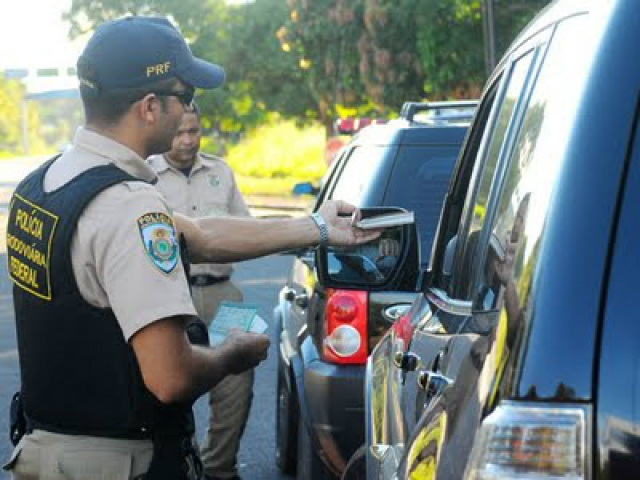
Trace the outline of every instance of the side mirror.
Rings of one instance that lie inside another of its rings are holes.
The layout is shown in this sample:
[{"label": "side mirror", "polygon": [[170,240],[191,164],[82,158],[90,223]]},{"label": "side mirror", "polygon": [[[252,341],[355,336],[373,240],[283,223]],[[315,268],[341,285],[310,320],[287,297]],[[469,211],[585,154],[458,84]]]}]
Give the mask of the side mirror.
[{"label": "side mirror", "polygon": [[317,195],[320,189],[312,184],[311,182],[304,182],[295,184],[292,191],[293,195],[305,195],[303,194],[312,195]]},{"label": "side mirror", "polygon": [[[366,244],[347,247],[319,247],[316,252],[316,265],[319,283],[326,287],[339,288],[363,288],[369,290],[379,290],[394,289],[406,291],[415,291],[419,270],[419,243],[415,223],[410,223],[384,229],[380,237]],[[361,209],[363,219],[389,213],[401,213],[406,211],[397,207],[373,207]]]}]

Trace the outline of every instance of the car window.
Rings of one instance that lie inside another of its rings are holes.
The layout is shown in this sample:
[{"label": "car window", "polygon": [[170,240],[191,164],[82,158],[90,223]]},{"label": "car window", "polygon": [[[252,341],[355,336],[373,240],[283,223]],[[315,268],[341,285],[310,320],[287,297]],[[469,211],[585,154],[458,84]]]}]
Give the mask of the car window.
[{"label": "car window", "polygon": [[505,141],[509,126],[512,122],[518,101],[523,91],[529,72],[533,57],[535,51],[531,50],[514,62],[503,99],[496,105],[499,109],[482,168],[477,177],[477,185],[473,199],[467,212],[468,217],[461,225],[457,241],[452,296],[458,299],[471,300],[471,287],[477,265],[476,258],[479,235],[485,222],[490,194],[494,180],[494,176]]},{"label": "car window", "polygon": [[459,150],[459,146],[442,146],[438,147],[422,145],[402,146],[398,152],[397,158],[389,182],[387,192],[383,201],[383,205],[390,206],[398,206],[414,212],[420,238],[421,258],[422,262],[428,262],[437,224],[444,199]]},{"label": "car window", "polygon": [[346,146],[336,154],[335,158],[323,176],[320,182],[320,191],[317,197],[313,210],[316,211],[322,204],[327,197],[330,190],[332,189],[339,174],[342,169],[349,152]]},{"label": "car window", "polygon": [[582,28],[586,18],[582,16],[563,21],[555,32],[526,109],[506,172],[502,189],[498,198],[496,212],[492,220],[490,240],[479,257],[483,259],[483,269],[475,288],[474,308],[485,310],[499,308],[502,294],[514,297],[507,299],[507,314],[510,318],[514,316],[513,308],[521,308],[529,290],[531,275],[538,256],[546,217],[553,195],[553,190],[560,168],[566,142],[570,133],[571,119],[578,107],[578,100],[584,79],[583,57],[575,53],[580,50],[578,29]]},{"label": "car window", "polygon": [[385,157],[392,150],[387,146],[376,146],[363,146],[357,147],[353,150],[337,180],[334,188],[328,198],[338,200],[342,200],[358,207],[367,206],[367,201],[369,190],[375,187],[380,188],[374,184],[374,178],[379,174],[379,168]]}]

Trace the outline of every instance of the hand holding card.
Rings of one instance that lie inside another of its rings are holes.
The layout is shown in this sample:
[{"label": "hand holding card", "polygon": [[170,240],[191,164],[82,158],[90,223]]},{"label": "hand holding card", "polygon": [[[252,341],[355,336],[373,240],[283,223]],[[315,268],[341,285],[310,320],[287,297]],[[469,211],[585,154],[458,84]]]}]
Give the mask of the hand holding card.
[{"label": "hand holding card", "polygon": [[257,306],[248,304],[227,301],[223,301],[220,305],[209,327],[210,346],[217,346],[224,342],[231,329],[239,329],[246,332],[262,333],[267,330],[268,325],[257,313]]}]

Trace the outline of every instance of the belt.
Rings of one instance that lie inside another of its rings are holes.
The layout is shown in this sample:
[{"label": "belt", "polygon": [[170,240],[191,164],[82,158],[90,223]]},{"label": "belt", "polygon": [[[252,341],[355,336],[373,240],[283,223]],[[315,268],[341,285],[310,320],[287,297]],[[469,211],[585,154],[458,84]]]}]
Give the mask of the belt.
[{"label": "belt", "polygon": [[212,285],[217,283],[224,282],[229,280],[229,276],[225,276],[219,277],[212,275],[203,274],[199,275],[195,275],[190,277],[189,281],[190,285],[200,287]]}]

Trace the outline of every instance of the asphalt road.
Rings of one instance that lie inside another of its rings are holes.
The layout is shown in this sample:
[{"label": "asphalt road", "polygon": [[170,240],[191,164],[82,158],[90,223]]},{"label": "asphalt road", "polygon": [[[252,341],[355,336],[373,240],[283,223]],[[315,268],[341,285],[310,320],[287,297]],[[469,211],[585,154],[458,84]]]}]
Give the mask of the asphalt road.
[{"label": "asphalt road", "polygon": [[[0,461],[6,459],[12,450],[8,437],[8,409],[11,396],[19,387],[19,373],[13,313],[11,298],[11,282],[7,279],[5,238],[6,214],[10,193],[18,180],[38,163],[38,159],[11,162],[0,161]],[[257,368],[253,404],[239,454],[240,474],[245,480],[284,480],[292,478],[280,474],[275,464],[275,398],[276,344],[272,341],[268,359]],[[277,293],[285,281],[291,264],[291,257],[276,255],[236,265],[234,279],[243,291],[246,302],[259,305],[259,313],[270,326],[268,332],[273,333],[272,311],[276,301]],[[207,398],[203,396],[195,405],[198,441],[203,442],[208,405]],[[4,471],[0,470],[0,479],[9,478]]]}]

